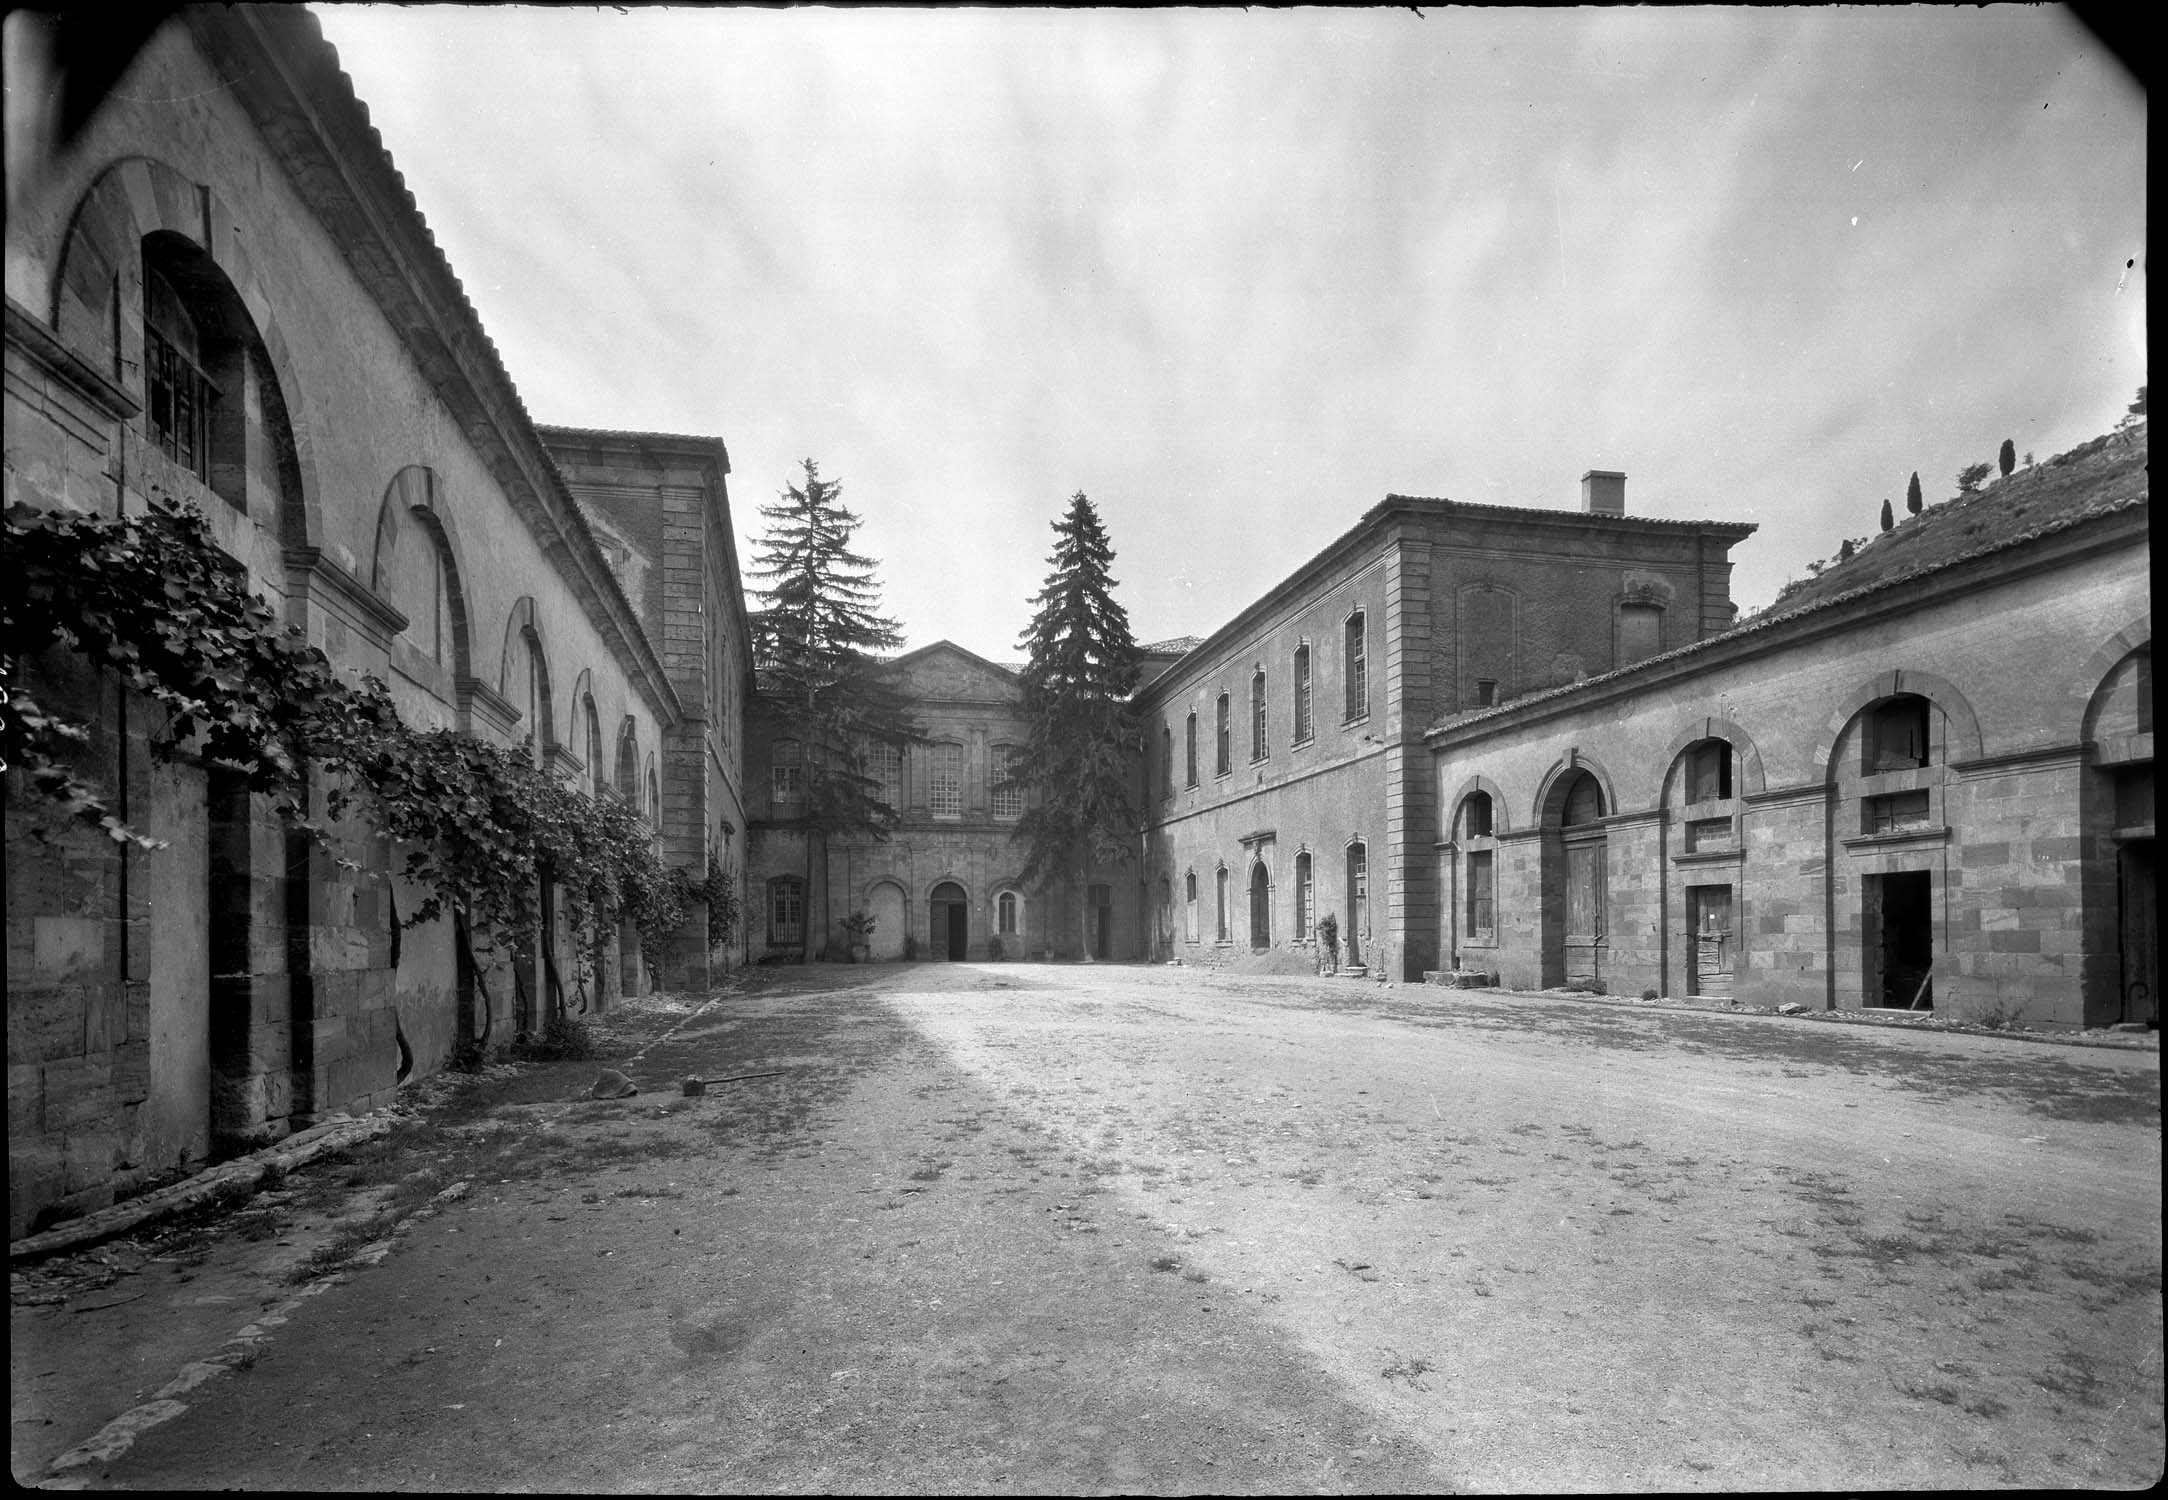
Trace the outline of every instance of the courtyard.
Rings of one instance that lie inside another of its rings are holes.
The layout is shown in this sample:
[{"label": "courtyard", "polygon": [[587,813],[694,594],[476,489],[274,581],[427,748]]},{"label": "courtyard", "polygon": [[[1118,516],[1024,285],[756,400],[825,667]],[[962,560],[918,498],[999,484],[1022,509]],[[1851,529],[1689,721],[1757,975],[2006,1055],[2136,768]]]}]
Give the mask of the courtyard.
[{"label": "courtyard", "polygon": [[[13,1324],[15,1474],[97,1486],[823,1492],[1354,1492],[2145,1486],[2163,1466],[2159,1052],[1533,996],[1156,967],[990,964],[772,969],[714,995],[638,1002],[597,1027],[606,1055],[446,1081],[387,1138],[310,1167],[222,1214],[17,1272]],[[603,1065],[640,1084],[627,1099],[586,1097]],[[738,1079],[685,1096],[681,1078]]]}]

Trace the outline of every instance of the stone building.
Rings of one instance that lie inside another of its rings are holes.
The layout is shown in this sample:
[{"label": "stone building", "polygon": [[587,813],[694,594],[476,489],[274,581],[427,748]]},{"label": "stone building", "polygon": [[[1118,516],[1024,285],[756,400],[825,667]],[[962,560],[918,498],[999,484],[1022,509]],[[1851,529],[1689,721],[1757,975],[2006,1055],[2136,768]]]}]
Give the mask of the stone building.
[{"label": "stone building", "polygon": [[1439,716],[1505,702],[1709,639],[1731,627],[1728,549],[1755,529],[1743,524],[1638,518],[1625,514],[1624,475],[1590,471],[1578,513],[1389,496],[1299,570],[1151,679],[1137,697],[1147,726],[1141,899],[1149,956],[1208,962],[1275,946],[1315,954],[1321,917],[1334,916],[1341,965],[1414,980],[1439,965],[1434,772],[1424,733]]},{"label": "stone building", "polygon": [[[35,17],[9,17],[4,486],[7,504],[136,514],[155,493],[193,501],[258,592],[342,668],[384,678],[407,722],[520,745],[576,783],[640,807],[675,860],[727,857],[741,825],[732,743],[747,665],[719,442],[537,429],[312,16],[299,7],[194,7],[157,29],[65,151],[37,151],[36,103],[57,93]],[[136,823],[168,844],[149,853],[57,828],[12,786],[7,831],[10,1234],[53,1205],[91,1206],[143,1177],[387,1098],[400,1081],[439,1068],[458,1044],[532,1023],[546,985],[578,986],[579,963],[561,931],[539,933],[518,962],[463,963],[449,921],[396,931],[421,896],[388,873],[398,853],[367,837],[314,848],[214,768],[147,755],[144,711],[86,676],[76,704],[97,721],[95,757]],[[585,1000],[644,983],[646,965],[605,947]],[[699,982],[714,963],[700,937],[666,959],[672,982]],[[591,512],[577,500],[558,458],[577,475]]]},{"label": "stone building", "polygon": [[858,911],[876,919],[867,945],[873,960],[1074,958],[1085,945],[1097,959],[1139,957],[1135,904],[1119,899],[1135,872],[1094,871],[1084,884],[1082,926],[1068,880],[1035,890],[1020,879],[1028,851],[1015,832],[1026,805],[1023,792],[1003,787],[1003,768],[1013,763],[1026,739],[1018,672],[943,640],[898,657],[885,668],[908,698],[924,741],[874,767],[885,783],[884,797],[903,817],[887,839],[860,836],[810,840],[802,820],[803,748],[772,725],[756,698],[754,745],[766,771],[752,775],[753,901],[749,924],[752,956],[774,960],[846,957],[851,940],[842,919]]},{"label": "stone building", "polygon": [[1428,726],[1436,824],[1409,852],[1433,863],[1438,966],[1491,973],[1521,989],[1574,983],[1825,1008],[1929,1009],[1963,1018],[2065,1027],[2152,1022],[2157,1016],[2146,428],[2143,423],[1907,519],[1736,630],[1671,648],[1645,661],[1488,707],[1466,700]]}]

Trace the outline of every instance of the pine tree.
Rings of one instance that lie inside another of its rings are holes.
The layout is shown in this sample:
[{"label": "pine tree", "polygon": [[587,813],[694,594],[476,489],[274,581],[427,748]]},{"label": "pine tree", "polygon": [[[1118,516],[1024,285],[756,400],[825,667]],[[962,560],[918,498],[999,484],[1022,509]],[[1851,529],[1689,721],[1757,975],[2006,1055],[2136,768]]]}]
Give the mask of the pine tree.
[{"label": "pine tree", "polygon": [[1113,596],[1112,549],[1095,509],[1081,490],[1053,528],[1057,539],[1046,581],[1034,600],[1034,616],[1020,644],[1029,656],[1023,675],[1023,709],[1028,727],[1022,778],[1030,797],[1018,830],[1029,848],[1022,878],[1042,888],[1067,875],[1077,897],[1080,951],[1091,957],[1082,898],[1092,864],[1126,863],[1134,856],[1140,817],[1133,800],[1132,775],[1143,749],[1143,732],[1130,700],[1140,674],[1140,658],[1125,609]]},{"label": "pine tree", "polygon": [[1997,457],[2001,476],[2007,479],[2012,473],[2016,465],[2016,453],[2013,440],[2006,437],[2002,443]]},{"label": "pine tree", "polygon": [[826,909],[816,897],[815,871],[825,869],[824,846],[829,836],[859,834],[885,840],[901,813],[880,799],[881,782],[867,770],[872,746],[904,747],[920,739],[905,696],[883,677],[878,653],[893,651],[903,639],[897,623],[879,611],[880,590],[873,561],[850,548],[861,518],[841,504],[841,481],[820,478],[815,459],[803,459],[803,485],[788,485],[776,504],[760,507],[766,526],[752,572],[762,606],[752,617],[757,687],[782,737],[799,741],[807,844],[807,908],[809,917]]},{"label": "pine tree", "polygon": [[1908,514],[1919,515],[1923,508],[1922,488],[1918,472],[1914,471],[1910,478],[1907,491],[1907,504]]},{"label": "pine tree", "polygon": [[1882,531],[1886,533],[1893,529],[1894,522],[1892,506],[1889,500],[1885,499],[1882,503],[1880,514],[1880,526]]},{"label": "pine tree", "polygon": [[1982,462],[1966,466],[1960,471],[1956,480],[1960,494],[1967,495],[1974,493],[1992,470],[1992,465]]}]

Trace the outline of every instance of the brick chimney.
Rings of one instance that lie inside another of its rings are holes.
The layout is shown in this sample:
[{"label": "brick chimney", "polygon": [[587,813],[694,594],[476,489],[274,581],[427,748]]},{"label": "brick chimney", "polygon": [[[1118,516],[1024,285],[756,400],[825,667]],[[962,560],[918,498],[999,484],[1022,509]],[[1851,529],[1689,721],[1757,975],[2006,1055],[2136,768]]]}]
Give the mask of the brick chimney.
[{"label": "brick chimney", "polygon": [[1625,514],[1625,474],[1619,471],[1589,470],[1581,477],[1583,513],[1621,516]]}]

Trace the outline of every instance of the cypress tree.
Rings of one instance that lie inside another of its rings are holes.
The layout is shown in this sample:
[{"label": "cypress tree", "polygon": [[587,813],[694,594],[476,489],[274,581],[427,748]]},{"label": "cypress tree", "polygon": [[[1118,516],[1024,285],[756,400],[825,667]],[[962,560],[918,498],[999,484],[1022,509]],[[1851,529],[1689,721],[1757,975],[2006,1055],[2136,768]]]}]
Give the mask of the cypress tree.
[{"label": "cypress tree", "polygon": [[2001,476],[2006,478],[2011,475],[2016,465],[2016,453],[2013,440],[2006,437],[2002,442],[1998,457]]},{"label": "cypress tree", "polygon": [[1880,515],[1880,526],[1882,531],[1886,533],[1893,529],[1894,520],[1891,502],[1886,498],[1882,503]]},{"label": "cypress tree", "polygon": [[1909,513],[1914,515],[1921,514],[1923,507],[1923,499],[1920,478],[1915,470],[1909,481],[1907,492],[1907,508]]},{"label": "cypress tree", "polygon": [[1143,731],[1130,699],[1140,675],[1140,658],[1125,609],[1113,595],[1112,548],[1094,507],[1080,490],[1062,519],[1051,524],[1057,539],[1044,585],[1035,597],[1033,618],[1019,645],[1029,654],[1023,673],[1023,709],[1028,728],[1022,775],[1029,802],[1018,829],[1028,848],[1022,879],[1042,889],[1064,875],[1072,882],[1078,914],[1080,952],[1092,956],[1082,897],[1093,864],[1126,864],[1134,857],[1140,817],[1133,800],[1132,776],[1143,749]]},{"label": "cypress tree", "polygon": [[775,504],[760,507],[766,528],[751,572],[762,607],[751,616],[758,689],[782,736],[800,743],[807,867],[806,890],[809,940],[816,913],[825,925],[825,898],[816,899],[815,871],[826,869],[825,844],[830,835],[866,835],[885,840],[901,813],[880,799],[881,782],[868,771],[869,752],[877,744],[901,749],[919,739],[906,698],[881,674],[879,653],[893,651],[903,639],[897,623],[879,611],[880,591],[873,560],[852,550],[851,541],[862,520],[841,503],[841,482],[820,477],[815,459],[802,460],[803,483],[788,485]]}]

